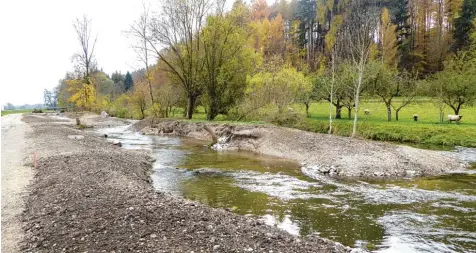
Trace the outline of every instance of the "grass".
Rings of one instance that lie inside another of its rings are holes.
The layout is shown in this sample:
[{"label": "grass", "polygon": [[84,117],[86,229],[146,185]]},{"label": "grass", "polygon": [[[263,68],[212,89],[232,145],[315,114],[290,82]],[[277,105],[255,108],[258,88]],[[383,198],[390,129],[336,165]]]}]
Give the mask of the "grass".
[{"label": "grass", "polygon": [[[412,104],[402,109],[399,114],[399,121],[395,121],[393,112],[392,121],[388,123],[386,108],[380,101],[364,101],[361,105],[362,110],[359,114],[358,135],[363,138],[384,141],[445,146],[461,146],[476,147],[476,107],[463,107],[459,114],[464,116],[459,124],[453,123],[439,123],[439,112],[437,108],[433,103],[426,99],[419,99],[416,103]],[[304,130],[323,133],[327,133],[329,123],[328,114],[329,110],[328,103],[313,103],[310,108],[310,117],[304,122],[294,126]],[[345,136],[351,135],[353,121],[347,118],[347,109],[344,109],[342,116],[346,119],[334,120],[333,124],[334,130],[334,134]],[[445,108],[445,120],[447,114],[455,114],[450,108]],[[371,115],[363,115],[363,109],[370,109]],[[305,111],[303,106],[295,105],[295,110]],[[419,116],[417,123],[413,119],[414,113]]]},{"label": "grass", "polygon": [[32,112],[32,109],[20,109],[18,110],[2,110],[1,112],[1,116],[4,116],[10,114],[28,113]]},{"label": "grass", "polygon": [[[444,149],[450,147],[457,146],[476,147],[476,107],[463,107],[459,114],[464,116],[459,124],[453,123],[439,123],[439,112],[436,106],[427,98],[418,98],[418,100],[402,109],[399,114],[399,121],[395,121],[395,115],[392,110],[392,121],[388,123],[387,118],[386,106],[379,100],[375,99],[362,101],[360,105],[359,121],[357,130],[359,137],[374,140],[404,143],[421,147],[436,149]],[[327,133],[329,125],[329,104],[325,102],[317,102],[310,105],[310,117],[294,125],[288,126],[303,130],[321,133]],[[353,120],[347,118],[347,109],[343,107],[342,114],[343,119],[334,119],[333,124],[333,133],[342,136],[350,136],[352,130]],[[206,117],[203,108],[199,107],[197,112],[194,115],[193,121],[205,121]],[[215,121],[222,123],[238,123],[229,120],[223,115],[219,115]],[[293,106],[294,110],[303,114],[305,113],[304,105],[297,104]],[[445,121],[448,114],[455,114],[451,108],[447,107],[445,110]],[[251,122],[243,122],[250,124],[266,124],[258,120]],[[364,115],[363,110],[369,108],[371,115]],[[182,112],[174,114],[174,118],[182,118]],[[417,123],[413,119],[414,113],[419,116]],[[331,113],[335,114],[335,108],[333,108]],[[399,102],[397,97],[396,102]]]}]

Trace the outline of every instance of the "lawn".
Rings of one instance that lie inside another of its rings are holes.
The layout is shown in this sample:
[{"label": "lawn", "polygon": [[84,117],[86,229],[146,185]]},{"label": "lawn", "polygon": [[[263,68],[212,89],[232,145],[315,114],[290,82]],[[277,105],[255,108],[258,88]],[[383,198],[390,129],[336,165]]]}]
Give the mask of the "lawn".
[{"label": "lawn", "polygon": [[[439,112],[436,106],[430,101],[426,99],[419,99],[418,101],[402,109],[399,114],[399,121],[395,121],[395,114],[393,113],[391,122],[387,122],[387,114],[385,105],[378,100],[364,101],[361,104],[361,109],[359,114],[358,135],[363,138],[385,141],[389,141],[422,144],[427,144],[445,146],[453,146],[457,145],[462,146],[476,147],[476,107],[463,107],[459,114],[463,116],[462,120],[459,124],[446,122],[442,124],[439,123]],[[310,117],[306,121],[295,126],[296,127],[304,130],[316,132],[327,133],[329,118],[328,114],[329,110],[328,103],[322,102],[312,104],[310,108]],[[334,120],[334,134],[345,136],[349,136],[352,130],[352,125],[353,121],[347,118],[347,109],[344,109],[342,113],[344,119]],[[455,114],[448,106],[445,110],[445,121],[448,114]],[[304,111],[304,106],[296,105],[294,109]],[[370,109],[370,115],[364,115],[364,109]],[[416,123],[413,119],[414,114],[418,114],[418,120]]]}]

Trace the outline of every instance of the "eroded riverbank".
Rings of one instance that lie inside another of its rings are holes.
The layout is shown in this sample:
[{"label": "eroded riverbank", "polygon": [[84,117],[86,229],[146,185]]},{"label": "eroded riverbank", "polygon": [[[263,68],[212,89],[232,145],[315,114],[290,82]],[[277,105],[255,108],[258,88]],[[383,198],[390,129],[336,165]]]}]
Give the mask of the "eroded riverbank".
[{"label": "eroded riverbank", "polygon": [[181,136],[212,141],[211,131],[217,136],[217,142],[213,148],[221,150],[242,150],[294,160],[305,166],[308,170],[317,173],[335,175],[347,177],[382,178],[400,178],[404,177],[440,175],[452,171],[460,170],[467,166],[467,162],[445,152],[426,150],[380,142],[356,139],[331,135],[327,135],[268,125],[261,125],[225,124],[168,120],[145,120],[136,124],[135,129],[145,134],[158,135],[156,134]]},{"label": "eroded riverbank", "polygon": [[[151,165],[150,152],[140,147],[135,150],[128,150],[112,145],[102,137],[92,132],[77,130],[68,118],[26,115],[23,120],[34,129],[28,136],[31,142],[31,150],[36,151],[39,159],[30,194],[26,201],[26,210],[23,215],[25,235],[21,251],[32,252],[132,252],[188,252],[193,251],[220,252],[347,252],[351,249],[317,236],[298,237],[276,228],[269,227],[262,221],[234,214],[223,209],[216,209],[167,194],[154,191],[150,181]],[[95,121],[94,117],[89,119],[93,126]],[[71,136],[82,136],[82,138],[68,138]],[[111,124],[102,122],[102,126]]]}]

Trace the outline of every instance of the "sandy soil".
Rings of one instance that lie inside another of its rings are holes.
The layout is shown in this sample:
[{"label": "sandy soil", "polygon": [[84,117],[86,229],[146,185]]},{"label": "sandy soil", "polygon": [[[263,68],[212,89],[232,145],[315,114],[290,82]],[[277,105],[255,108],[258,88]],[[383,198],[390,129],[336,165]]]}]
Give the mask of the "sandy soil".
[{"label": "sandy soil", "polygon": [[264,154],[276,156],[297,161],[301,163],[307,171],[319,173],[351,177],[403,177],[437,175],[458,170],[465,166],[464,162],[444,152],[426,150],[380,142],[314,133],[293,129],[267,125],[222,124],[212,123],[199,123],[186,121],[166,120],[145,120],[133,126],[145,134],[169,134],[211,140],[211,136],[203,127],[207,126],[218,135],[219,139],[214,148],[219,149],[246,150]]},{"label": "sandy soil", "polygon": [[28,166],[23,166],[23,160],[26,155],[32,155],[27,151],[26,144],[25,133],[31,130],[26,124],[21,121],[22,114],[11,114],[6,116],[1,116],[1,144],[1,194],[2,198],[1,203],[1,252],[20,252],[19,244],[24,236],[20,215],[25,208],[24,198],[27,196],[27,186],[33,177],[33,168]]},{"label": "sandy soil", "polygon": [[[25,116],[24,121],[28,123],[33,130],[28,136],[34,149],[38,149],[39,162],[23,216],[26,234],[21,249],[26,252],[348,252],[352,249],[316,236],[296,237],[274,227],[270,227],[254,219],[237,215],[226,210],[212,208],[177,197],[155,192],[150,182],[151,162],[149,154],[139,151],[126,150],[110,144],[103,138],[91,132],[75,129],[74,125],[46,116]],[[97,128],[105,124],[99,119]],[[80,135],[85,138],[68,138]],[[90,124],[94,127],[95,121],[91,120]]]}]

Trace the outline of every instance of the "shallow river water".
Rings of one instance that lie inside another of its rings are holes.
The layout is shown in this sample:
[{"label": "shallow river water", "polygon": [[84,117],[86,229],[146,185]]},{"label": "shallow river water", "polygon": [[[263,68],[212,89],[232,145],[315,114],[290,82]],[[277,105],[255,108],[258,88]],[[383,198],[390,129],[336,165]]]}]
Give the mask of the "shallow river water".
[{"label": "shallow river water", "polygon": [[[231,208],[238,214],[252,216],[263,220],[268,224],[276,226],[293,234],[305,235],[315,233],[348,246],[365,248],[377,252],[476,252],[476,169],[439,177],[393,180],[345,180],[314,174],[301,168],[299,164],[273,157],[258,155],[246,152],[217,152],[208,148],[204,142],[184,138],[160,136],[146,136],[128,131],[124,127],[97,130],[102,134],[107,133],[111,141],[121,141],[123,148],[152,150],[157,159],[153,166],[154,172],[152,176],[155,188],[215,207]],[[461,150],[467,159],[474,159],[475,150]]]}]

